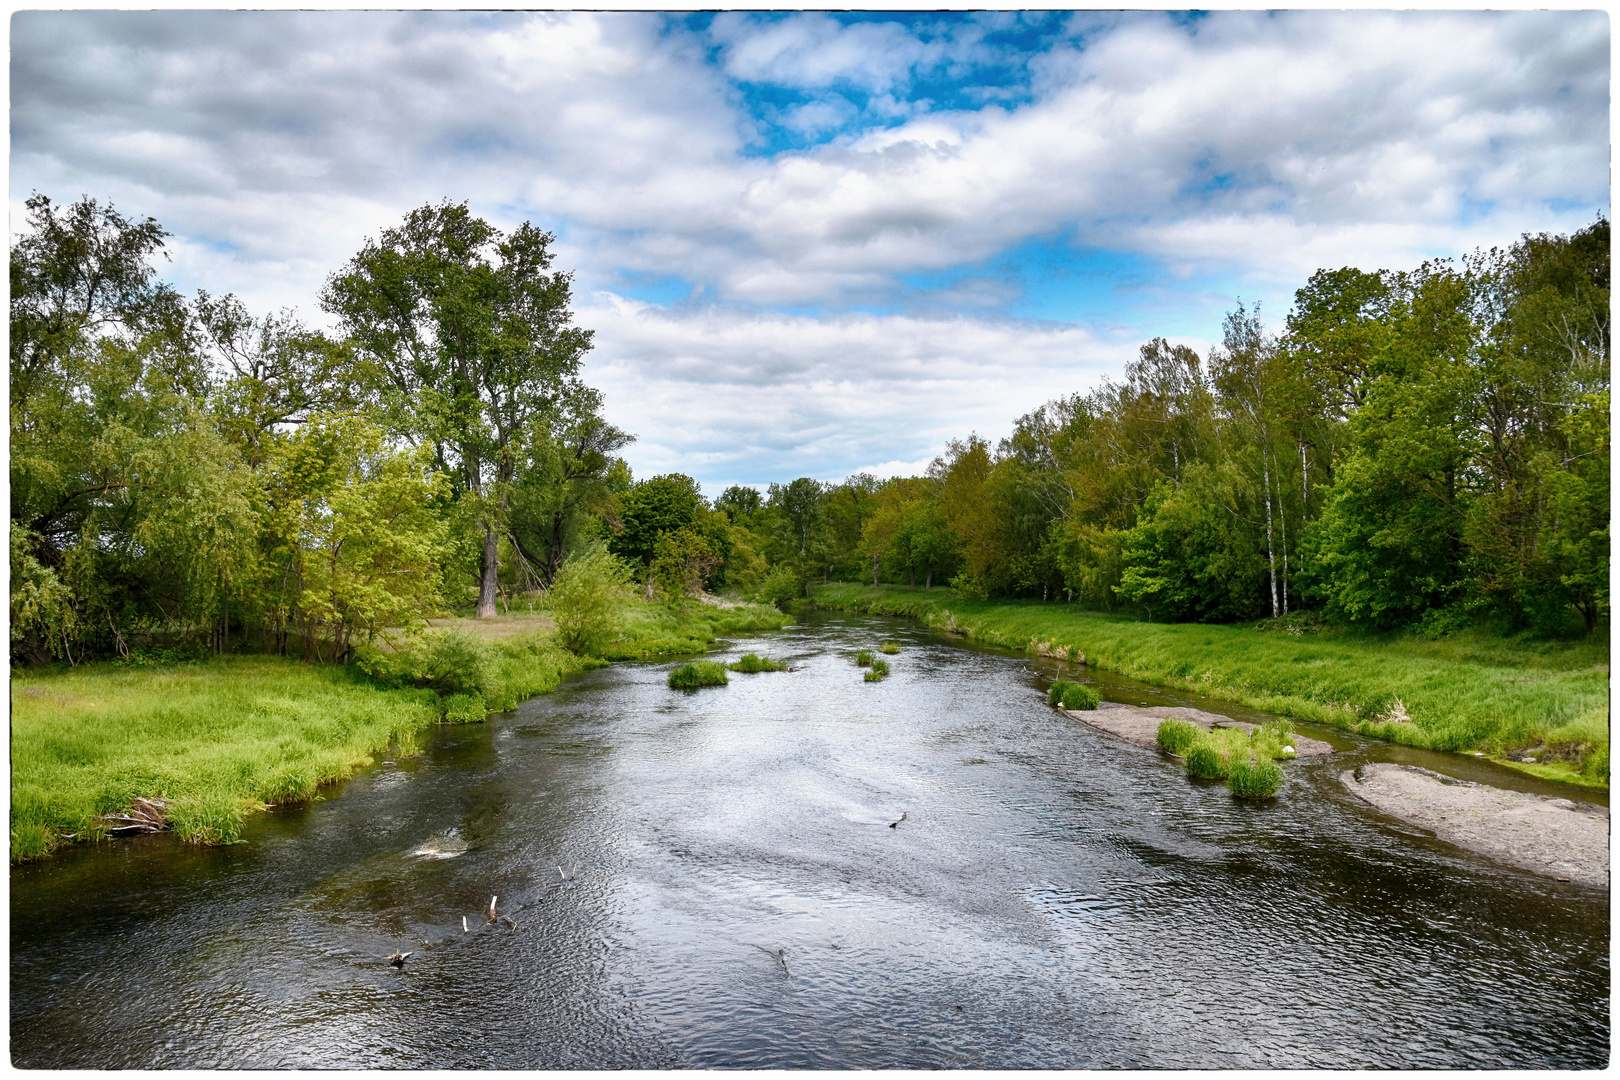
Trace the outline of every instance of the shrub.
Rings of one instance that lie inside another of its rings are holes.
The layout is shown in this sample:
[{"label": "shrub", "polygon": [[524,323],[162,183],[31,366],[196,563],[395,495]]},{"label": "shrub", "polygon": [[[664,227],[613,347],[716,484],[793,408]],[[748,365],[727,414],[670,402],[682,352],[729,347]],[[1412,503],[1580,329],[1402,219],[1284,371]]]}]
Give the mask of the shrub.
[{"label": "shrub", "polygon": [[878,651],[884,654],[891,655],[898,654],[900,650],[899,646],[893,641],[886,640],[879,645]]},{"label": "shrub", "polygon": [[668,684],[671,688],[688,690],[708,686],[726,685],[729,681],[725,667],[718,662],[706,661],[688,662],[674,669],[668,677]]},{"label": "shrub", "polygon": [[1197,777],[1208,779],[1225,779],[1228,773],[1228,762],[1206,737],[1200,736],[1197,742],[1188,748],[1184,758],[1185,767],[1188,774]]},{"label": "shrub", "polygon": [[883,659],[874,659],[872,662],[872,670],[864,674],[865,681],[872,682],[880,681],[888,675],[890,670],[888,664]]},{"label": "shrub", "polygon": [[616,627],[618,610],[630,596],[630,574],[624,564],[600,544],[592,544],[577,551],[561,568],[547,596],[546,605],[555,621],[560,639],[566,648],[578,655],[598,651],[606,642]]},{"label": "shrub", "polygon": [[1064,709],[1088,711],[1095,710],[1100,703],[1100,697],[1095,690],[1085,685],[1061,680],[1054,683],[1047,694],[1049,702]]},{"label": "shrub", "polygon": [[1184,757],[1191,746],[1199,740],[1201,733],[1195,725],[1179,720],[1168,719],[1160,723],[1157,733],[1157,741],[1163,749],[1179,757]]},{"label": "shrub", "polygon": [[742,673],[753,673],[773,671],[783,671],[787,669],[787,665],[779,661],[749,653],[728,666],[729,670]]},{"label": "shrub", "polygon": [[1275,795],[1282,782],[1283,770],[1271,760],[1261,759],[1233,764],[1229,770],[1228,783],[1234,798],[1269,798]]},{"label": "shrub", "polygon": [[761,583],[757,595],[758,600],[771,603],[780,609],[785,609],[802,594],[798,577],[793,568],[785,563],[781,563],[770,570]]},{"label": "shrub", "polygon": [[858,666],[865,667],[872,666],[874,659],[873,651],[864,649],[857,652],[857,662]]}]

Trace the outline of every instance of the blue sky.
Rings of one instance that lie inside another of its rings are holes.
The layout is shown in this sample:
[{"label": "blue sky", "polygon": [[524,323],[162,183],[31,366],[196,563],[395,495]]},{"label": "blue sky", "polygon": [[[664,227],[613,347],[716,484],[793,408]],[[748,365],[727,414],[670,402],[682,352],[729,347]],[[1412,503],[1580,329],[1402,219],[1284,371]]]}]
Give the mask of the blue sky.
[{"label": "blue sky", "polygon": [[65,201],[86,192],[159,220],[174,234],[166,276],[184,291],[235,292],[261,313],[287,307],[320,326],[315,298],[327,274],[413,207],[450,197],[508,229],[526,218],[557,233],[560,264],[574,269],[577,321],[597,332],[587,374],[605,391],[609,417],[639,437],[626,453],[637,475],[687,471],[712,495],[728,484],[918,471],[953,436],[1003,436],[1020,413],[1115,374],[1145,341],[1160,334],[1205,350],[1240,297],[1280,325],[1293,293],[1318,266],[1404,267],[1541,231],[1572,231],[1609,209],[1609,23],[1603,12],[827,13],[88,12],[22,12],[12,19],[12,221],[33,189]]}]

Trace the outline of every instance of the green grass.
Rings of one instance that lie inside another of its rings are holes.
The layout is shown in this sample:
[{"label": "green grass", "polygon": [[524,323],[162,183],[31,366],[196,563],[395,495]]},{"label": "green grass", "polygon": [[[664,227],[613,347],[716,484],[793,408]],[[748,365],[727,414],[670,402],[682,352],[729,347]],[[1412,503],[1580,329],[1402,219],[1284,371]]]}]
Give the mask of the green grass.
[{"label": "green grass", "polygon": [[857,665],[863,667],[868,667],[872,665],[875,659],[873,651],[864,649],[858,651],[856,659]]},{"label": "green grass", "polygon": [[396,753],[413,753],[423,730],[441,720],[440,696],[432,690],[383,688],[349,669],[267,657],[230,657],[143,669],[108,663],[12,673],[12,793],[11,857],[15,860],[44,856],[66,833],[89,839],[101,831],[97,816],[123,809],[137,796],[170,799],[169,819],[180,838],[200,842],[230,842],[239,836],[244,815],[261,805],[309,799],[321,785],[353,774],[391,746]]},{"label": "green grass", "polygon": [[1091,687],[1081,684],[1059,680],[1049,689],[1048,696],[1049,702],[1066,710],[1092,711],[1097,709],[1101,700],[1100,695]]},{"label": "green grass", "polygon": [[1168,752],[1179,757],[1184,757],[1186,753],[1199,739],[1201,732],[1197,726],[1180,720],[1168,719],[1160,723],[1157,733],[1157,743]]},{"label": "green grass", "polygon": [[[556,688],[567,673],[606,663],[602,658],[574,656],[557,644],[547,621],[515,618],[503,620],[496,634],[457,622],[393,650],[363,649],[352,667],[314,665],[273,657],[233,657],[141,667],[112,663],[12,671],[12,860],[43,857],[67,835],[88,839],[102,834],[99,815],[124,809],[137,796],[169,799],[168,818],[179,837],[199,843],[228,843],[239,837],[245,815],[265,805],[306,800],[322,786],[369,766],[378,752],[415,753],[424,730],[441,721],[475,721]],[[789,618],[771,607],[646,604],[626,605],[617,635],[603,652],[612,660],[701,651],[722,634],[780,628]]]},{"label": "green grass", "polygon": [[598,654],[606,660],[630,660],[700,653],[720,637],[782,628],[792,617],[768,605],[744,604],[723,608],[691,601],[683,608],[678,604],[661,601],[647,602],[635,601],[620,610],[618,630]]},{"label": "green grass", "polygon": [[1251,761],[1240,761],[1229,768],[1228,786],[1235,798],[1269,798],[1275,795],[1283,780],[1282,770],[1272,761],[1262,757]]},{"label": "green grass", "polygon": [[729,681],[725,666],[717,662],[709,661],[697,661],[684,664],[672,670],[668,677],[668,684],[671,688],[689,690],[709,686],[718,686],[727,685]]},{"label": "green grass", "polygon": [[865,681],[872,682],[881,681],[889,675],[890,671],[887,662],[881,659],[872,659],[871,670],[864,674]]},{"label": "green grass", "polygon": [[741,673],[753,673],[786,671],[789,665],[768,657],[761,657],[750,652],[728,666],[729,670]]},{"label": "green grass", "polygon": [[[1126,616],[1082,611],[1065,604],[1030,601],[968,601],[949,590],[833,585],[815,589],[813,600],[818,606],[869,613],[911,616],[970,640],[1048,655],[1064,655],[1142,682],[1184,689],[1295,719],[1317,722],[1395,742],[1445,751],[1481,751],[1493,756],[1545,743],[1569,760],[1568,771],[1607,787],[1609,673],[1607,631],[1581,642],[1536,641],[1469,631],[1435,641],[1408,634],[1374,634],[1348,629],[1309,630],[1296,618],[1271,631],[1253,626],[1145,623]],[[1412,722],[1386,722],[1398,698]]]},{"label": "green grass", "polygon": [[888,655],[892,655],[899,654],[901,650],[896,642],[885,640],[879,645],[878,652]]}]

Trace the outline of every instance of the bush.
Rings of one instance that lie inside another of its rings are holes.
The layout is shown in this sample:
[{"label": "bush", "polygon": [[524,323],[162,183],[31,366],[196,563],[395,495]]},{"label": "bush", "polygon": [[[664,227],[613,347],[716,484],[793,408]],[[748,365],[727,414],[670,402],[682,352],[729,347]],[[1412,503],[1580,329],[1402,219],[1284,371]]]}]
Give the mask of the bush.
[{"label": "bush", "polygon": [[687,690],[708,686],[726,685],[729,681],[725,667],[718,662],[706,661],[689,662],[675,669],[668,676],[668,684],[671,688]]},{"label": "bush", "polygon": [[785,609],[802,594],[798,577],[793,568],[784,562],[771,569],[759,586],[757,600],[771,603],[780,609]]},{"label": "bush", "polygon": [[1225,779],[1228,773],[1228,762],[1207,738],[1200,736],[1199,740],[1187,749],[1184,760],[1186,770],[1189,775],[1207,779]]},{"label": "bush", "polygon": [[1201,738],[1201,732],[1195,725],[1179,720],[1168,719],[1160,723],[1157,733],[1157,740],[1160,746],[1168,752],[1179,757],[1185,757],[1187,750]]},{"label": "bush", "polygon": [[547,596],[546,606],[555,621],[559,637],[565,647],[579,655],[596,652],[608,641],[615,628],[618,612],[630,595],[630,574],[624,564],[600,544],[592,544],[577,551],[561,568]]},{"label": "bush", "polygon": [[1234,798],[1269,798],[1275,795],[1282,782],[1284,772],[1273,761],[1262,758],[1257,760],[1237,763],[1229,769],[1228,783]]},{"label": "bush", "polygon": [[872,662],[872,670],[864,674],[865,681],[872,682],[880,681],[888,675],[890,670],[888,664],[883,659],[874,659]]},{"label": "bush", "polygon": [[1064,709],[1088,711],[1095,710],[1100,703],[1100,697],[1094,689],[1086,685],[1059,680],[1054,683],[1048,694],[1049,702]]},{"label": "bush", "polygon": [[892,655],[897,654],[901,651],[896,642],[886,640],[880,644],[878,651],[883,654]]},{"label": "bush", "polygon": [[860,650],[857,654],[857,662],[858,666],[865,667],[872,666],[874,659],[874,653],[870,650]]},{"label": "bush", "polygon": [[742,673],[752,673],[787,670],[787,665],[780,661],[750,653],[745,655],[735,662],[728,666],[729,670]]}]

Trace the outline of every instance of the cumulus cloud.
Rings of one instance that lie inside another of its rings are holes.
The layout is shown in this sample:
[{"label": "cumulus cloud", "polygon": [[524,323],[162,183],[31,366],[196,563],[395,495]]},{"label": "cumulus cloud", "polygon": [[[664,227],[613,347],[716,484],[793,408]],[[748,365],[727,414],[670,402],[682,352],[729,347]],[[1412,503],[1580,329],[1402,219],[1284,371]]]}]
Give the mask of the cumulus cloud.
[{"label": "cumulus cloud", "polygon": [[583,306],[580,319],[598,330],[590,377],[607,392],[614,421],[642,435],[629,456],[639,476],[680,469],[707,478],[705,485],[766,482],[803,475],[836,480],[859,470],[881,471],[897,462],[926,463],[949,439],[977,431],[993,439],[1009,432],[1012,420],[1053,396],[1093,386],[1135,353],[1135,344],[1112,340],[1079,326],[956,317],[929,318],[859,314],[815,317],[723,307],[674,311],[599,293]]},{"label": "cumulus cloud", "polygon": [[[1207,311],[1214,291],[1266,297],[1271,311],[1317,266],[1399,267],[1535,231],[1579,228],[1608,203],[1609,29],[1602,12],[1217,13],[1188,23],[1153,14],[915,16],[848,20],[821,13],[717,15],[707,23],[631,13],[21,12],[12,18],[12,214],[34,188],[65,200],[87,192],[158,219],[175,234],[169,275],[180,287],[239,292],[259,310],[294,304],[310,317],[323,277],[413,206],[450,197],[508,228],[526,218],[557,232],[559,262],[578,270],[582,323],[600,329],[596,359],[618,420],[639,434],[638,469],[701,460],[728,476],[838,473],[864,464],[924,461],[947,435],[1005,430],[1012,417],[1124,357],[1178,298]],[[1106,330],[1015,320],[1022,289],[983,267],[1031,241],[1127,254],[1158,277],[1120,289]],[[664,310],[626,300],[643,281],[674,281],[688,298]]]}]

